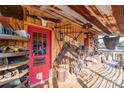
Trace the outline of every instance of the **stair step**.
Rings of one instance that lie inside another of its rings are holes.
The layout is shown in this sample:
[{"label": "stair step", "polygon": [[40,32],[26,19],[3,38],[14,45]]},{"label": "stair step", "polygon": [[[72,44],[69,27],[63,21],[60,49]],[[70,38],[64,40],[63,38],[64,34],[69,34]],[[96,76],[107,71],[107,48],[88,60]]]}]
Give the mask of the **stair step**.
[{"label": "stair step", "polygon": [[98,79],[99,77],[96,73],[93,77],[93,79],[86,85],[89,87],[93,86]]},{"label": "stair step", "polygon": [[120,70],[119,69],[115,69],[117,70],[115,76],[110,80],[115,81],[116,81],[120,75]]},{"label": "stair step", "polygon": [[112,73],[106,77],[110,79],[114,77],[117,72],[118,71],[114,68],[113,67]]},{"label": "stair step", "polygon": [[111,81],[110,84],[109,88],[113,88],[113,83]]},{"label": "stair step", "polygon": [[120,69],[120,74],[117,80],[116,81],[117,84],[121,85],[123,78],[123,71],[124,70]]},{"label": "stair step", "polygon": [[103,74],[109,71],[110,71],[110,67],[108,65],[107,67],[104,71],[100,72],[97,73],[102,74]]},{"label": "stair step", "polygon": [[101,85],[101,84],[103,80],[103,79],[104,78],[100,77],[98,79],[92,87],[95,88],[96,88]]},{"label": "stair step", "polygon": [[108,65],[107,68],[103,68],[103,69],[99,71],[94,71],[100,74],[107,72],[109,69]]},{"label": "stair step", "polygon": [[108,82],[105,78],[99,88],[106,88],[106,87],[108,83]]},{"label": "stair step", "polygon": [[106,77],[111,74],[111,73],[113,69],[113,68],[110,67],[109,71],[106,72],[101,74],[102,76]]},{"label": "stair step", "polygon": [[110,88],[111,84],[112,83],[108,81],[108,84],[107,82],[106,88]]}]

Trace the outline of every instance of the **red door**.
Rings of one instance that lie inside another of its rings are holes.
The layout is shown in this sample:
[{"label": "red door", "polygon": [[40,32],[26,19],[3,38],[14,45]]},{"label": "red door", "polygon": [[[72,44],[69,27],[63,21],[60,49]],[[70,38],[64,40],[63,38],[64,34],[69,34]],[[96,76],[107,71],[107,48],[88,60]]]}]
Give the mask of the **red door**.
[{"label": "red door", "polygon": [[32,84],[36,83],[42,80],[45,80],[49,78],[49,72],[51,65],[50,67],[51,57],[51,32],[48,30],[44,29],[31,26],[28,27],[28,32],[30,35],[30,40],[28,44],[28,49],[30,50],[29,53],[30,60],[29,63],[29,83]]}]

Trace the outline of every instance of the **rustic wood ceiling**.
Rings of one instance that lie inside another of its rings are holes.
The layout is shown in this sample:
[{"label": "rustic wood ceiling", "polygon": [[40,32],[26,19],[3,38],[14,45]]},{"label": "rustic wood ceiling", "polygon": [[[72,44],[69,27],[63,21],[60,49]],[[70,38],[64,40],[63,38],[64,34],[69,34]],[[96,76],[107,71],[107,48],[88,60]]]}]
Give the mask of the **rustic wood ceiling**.
[{"label": "rustic wood ceiling", "polygon": [[[79,25],[83,27],[84,24],[89,23],[94,27],[90,28],[90,30],[98,32],[99,34],[110,35],[124,35],[124,18],[124,6],[122,5],[113,5],[115,6],[107,5],[39,5],[37,6],[33,6],[36,7],[38,9],[42,10],[42,14],[44,12],[46,14],[52,16],[49,19],[52,17],[55,18],[62,20],[62,19]],[[22,10],[18,10],[23,8],[19,8],[19,6],[9,6],[8,7],[9,11],[6,11],[6,6],[1,6],[0,9],[1,12],[4,16],[4,14],[8,16],[14,15],[15,17],[19,17],[19,19],[23,19],[23,14]],[[15,7],[17,7],[16,9],[19,11],[14,11],[11,9],[15,9]],[[20,15],[22,16],[17,16]]]},{"label": "rustic wood ceiling", "polygon": [[[92,30],[99,32],[105,35],[105,34],[112,35],[123,35],[124,33],[124,25],[123,27],[124,22],[123,18],[124,14],[124,6],[119,6],[103,5],[49,5],[49,6],[40,7],[38,6],[40,9],[48,13],[53,15],[54,16],[55,16],[66,19],[74,23],[81,25],[81,26],[86,23],[91,23],[93,25],[93,29]],[[41,8],[43,7],[43,9]],[[45,7],[47,8],[44,8]]]},{"label": "rustic wood ceiling", "polygon": [[112,8],[113,14],[117,22],[118,28],[119,26],[119,31],[124,34],[124,5],[119,5],[121,6],[112,6]]}]

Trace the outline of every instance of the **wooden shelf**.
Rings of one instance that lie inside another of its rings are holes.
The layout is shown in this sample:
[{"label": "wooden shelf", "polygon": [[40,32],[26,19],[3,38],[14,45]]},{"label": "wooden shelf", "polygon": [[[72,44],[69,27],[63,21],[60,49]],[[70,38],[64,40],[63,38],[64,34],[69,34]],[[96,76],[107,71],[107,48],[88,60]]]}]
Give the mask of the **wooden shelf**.
[{"label": "wooden shelf", "polygon": [[22,77],[29,72],[28,71],[26,68],[26,70],[19,74],[17,74],[17,75],[10,78],[7,78],[0,80],[0,85],[6,84],[7,83],[16,79],[18,79]]},{"label": "wooden shelf", "polygon": [[17,52],[13,53],[0,53],[0,58],[11,57],[21,56],[24,55],[28,54],[28,52]]},{"label": "wooden shelf", "polygon": [[28,39],[22,38],[18,36],[8,35],[4,34],[0,34],[0,39],[3,40],[10,40],[23,41],[28,42]]},{"label": "wooden shelf", "polygon": [[0,71],[6,70],[7,68],[7,66],[3,65],[5,66],[0,66]]},{"label": "wooden shelf", "polygon": [[19,78],[20,78],[29,72],[28,71],[27,69],[22,72],[24,73],[20,73]]},{"label": "wooden shelf", "polygon": [[[6,41],[4,40],[8,41],[12,41],[16,42],[17,41],[22,42],[26,42],[26,43],[30,40],[16,35],[14,35],[0,34],[0,40],[2,41]],[[4,78],[0,80],[0,85],[3,85],[12,81],[18,79],[22,77],[28,73],[28,69],[25,70],[23,70],[20,74],[18,70],[16,74],[16,75],[12,77]],[[9,69],[15,68],[23,65],[28,63],[29,60],[25,60],[27,61],[23,61],[18,63],[8,65],[8,60],[4,66],[0,66],[0,71],[3,71]],[[0,53],[0,58],[6,58],[6,60],[9,56],[10,57],[25,56],[30,53],[27,51],[23,51],[25,52],[21,52],[7,53]],[[17,84],[17,88],[22,87],[23,87],[23,85],[27,82],[29,81],[27,80],[24,81],[18,85]]]},{"label": "wooden shelf", "polygon": [[27,79],[21,83],[14,88],[19,88],[23,87],[23,86],[27,81],[28,83],[28,79]]},{"label": "wooden shelf", "polygon": [[0,66],[0,71],[6,70],[9,69],[15,68],[28,63],[29,60],[26,61],[17,63],[9,65],[4,66]]}]

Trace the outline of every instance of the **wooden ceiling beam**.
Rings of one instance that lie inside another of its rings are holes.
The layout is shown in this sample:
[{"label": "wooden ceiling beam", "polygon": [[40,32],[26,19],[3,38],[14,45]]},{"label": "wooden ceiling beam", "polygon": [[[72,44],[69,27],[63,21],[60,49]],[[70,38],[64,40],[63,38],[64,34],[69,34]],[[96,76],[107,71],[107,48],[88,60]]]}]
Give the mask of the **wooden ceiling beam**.
[{"label": "wooden ceiling beam", "polygon": [[109,35],[113,34],[100,22],[97,18],[92,15],[91,14],[90,12],[85,6],[81,5],[69,5],[70,8],[76,12],[81,15],[85,18],[96,26],[107,34],[111,34]]},{"label": "wooden ceiling beam", "polygon": [[[76,18],[75,17],[72,19],[58,12],[53,9],[54,6],[47,6],[46,10],[44,10],[46,14],[47,14],[54,17],[60,18],[63,24],[64,22],[64,25],[66,21],[70,23],[75,24],[81,28],[83,29],[82,26],[84,23],[83,21]],[[99,31],[94,28],[92,28],[92,32],[94,32],[98,34],[99,33],[101,33],[101,31]],[[61,11],[63,10],[61,10],[57,8],[57,10]],[[41,11],[43,10],[38,9]],[[56,7],[55,8],[56,10]],[[60,26],[61,26],[61,25],[60,24]],[[88,29],[87,30],[88,32]]]}]

